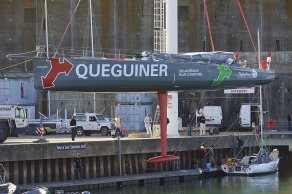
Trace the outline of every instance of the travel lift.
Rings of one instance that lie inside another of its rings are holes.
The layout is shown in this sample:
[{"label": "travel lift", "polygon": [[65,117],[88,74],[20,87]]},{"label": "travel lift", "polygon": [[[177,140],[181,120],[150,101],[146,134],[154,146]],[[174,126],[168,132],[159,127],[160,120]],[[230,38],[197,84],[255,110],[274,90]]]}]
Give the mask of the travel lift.
[{"label": "travel lift", "polygon": [[[180,157],[172,155],[167,155],[167,91],[160,90],[159,92],[158,90],[159,109],[160,113],[159,116],[160,120],[161,140],[161,156],[157,156],[149,159],[148,158],[147,163],[153,163],[166,162],[176,160],[178,160]],[[250,33],[249,27],[248,26],[240,3],[239,0],[237,0],[238,5],[243,18],[244,22],[249,34],[255,53],[260,64],[262,69],[267,69],[266,65],[265,63],[261,64],[260,59],[254,43]],[[208,11],[207,7],[206,0],[204,0],[204,5],[206,17],[208,25],[210,39],[211,41],[212,50],[214,53],[214,45],[212,37],[211,25],[210,24]],[[268,58],[271,54],[269,53],[267,57]],[[238,57],[237,55],[236,58]]]}]

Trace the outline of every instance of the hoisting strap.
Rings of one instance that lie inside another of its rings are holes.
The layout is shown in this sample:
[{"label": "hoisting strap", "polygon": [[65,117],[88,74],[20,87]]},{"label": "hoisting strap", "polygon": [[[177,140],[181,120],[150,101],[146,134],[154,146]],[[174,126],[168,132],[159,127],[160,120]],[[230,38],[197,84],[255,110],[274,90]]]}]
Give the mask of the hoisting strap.
[{"label": "hoisting strap", "polygon": [[208,13],[207,5],[206,4],[206,0],[204,0],[204,5],[206,17],[208,26],[210,39],[213,53],[215,51],[214,46],[212,35],[212,31],[211,30],[209,18]]},{"label": "hoisting strap", "polygon": [[253,40],[248,26],[246,19],[244,14],[240,3],[239,0],[237,0],[239,8],[240,8],[240,11],[242,15],[245,25],[248,31],[249,36],[251,41],[256,55],[258,60],[258,63],[261,64],[261,68],[262,66],[258,53]]}]

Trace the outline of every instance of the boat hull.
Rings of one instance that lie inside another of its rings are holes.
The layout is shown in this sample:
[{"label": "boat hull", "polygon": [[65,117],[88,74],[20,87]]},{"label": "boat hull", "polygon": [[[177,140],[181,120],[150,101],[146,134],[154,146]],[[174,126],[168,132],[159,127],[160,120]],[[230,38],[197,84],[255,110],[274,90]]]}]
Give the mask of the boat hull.
[{"label": "boat hull", "polygon": [[225,164],[221,165],[221,168],[226,174],[231,175],[242,175],[253,176],[257,175],[268,174],[276,172],[278,169],[278,167],[279,159],[274,159],[276,160],[271,161],[268,163],[254,164],[247,166],[241,166],[229,165],[229,166]]},{"label": "boat hull", "polygon": [[198,89],[205,89],[228,88],[243,87],[267,84],[271,82],[275,79],[275,72],[250,68],[244,68],[238,65],[209,64],[193,63],[185,63],[161,62],[138,60],[110,60],[98,58],[34,58],[34,85],[36,89],[41,90],[72,91],[113,92],[140,92],[164,90],[169,91],[182,91]]}]

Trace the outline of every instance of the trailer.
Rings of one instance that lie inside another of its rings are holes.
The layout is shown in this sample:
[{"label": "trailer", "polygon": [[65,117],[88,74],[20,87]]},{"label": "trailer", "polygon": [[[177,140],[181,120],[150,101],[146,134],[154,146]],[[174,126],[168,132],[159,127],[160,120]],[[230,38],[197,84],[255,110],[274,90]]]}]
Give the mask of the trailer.
[{"label": "trailer", "polygon": [[71,130],[69,122],[70,122],[70,119],[33,119],[28,121],[28,125],[29,127],[33,127],[35,128],[40,126],[41,125],[44,129],[44,135],[52,134],[56,133],[56,134],[60,133],[61,134],[67,133],[71,133]]}]

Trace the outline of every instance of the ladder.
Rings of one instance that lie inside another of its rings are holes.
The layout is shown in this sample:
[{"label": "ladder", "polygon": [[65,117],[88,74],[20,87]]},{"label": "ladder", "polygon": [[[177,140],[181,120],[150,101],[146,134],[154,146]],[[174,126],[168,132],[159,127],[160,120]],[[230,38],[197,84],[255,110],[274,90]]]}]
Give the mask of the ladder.
[{"label": "ladder", "polygon": [[0,165],[0,184],[4,184],[5,182],[5,172],[6,174],[4,166],[1,164]]},{"label": "ladder", "polygon": [[152,136],[155,137],[160,137],[160,126],[158,120],[159,122],[159,114],[160,116],[159,111],[159,105],[157,105],[153,121],[153,131]]},{"label": "ladder", "polygon": [[165,11],[166,1],[164,0],[154,0],[154,52],[157,53],[162,53],[166,52],[166,40],[165,15]]}]

